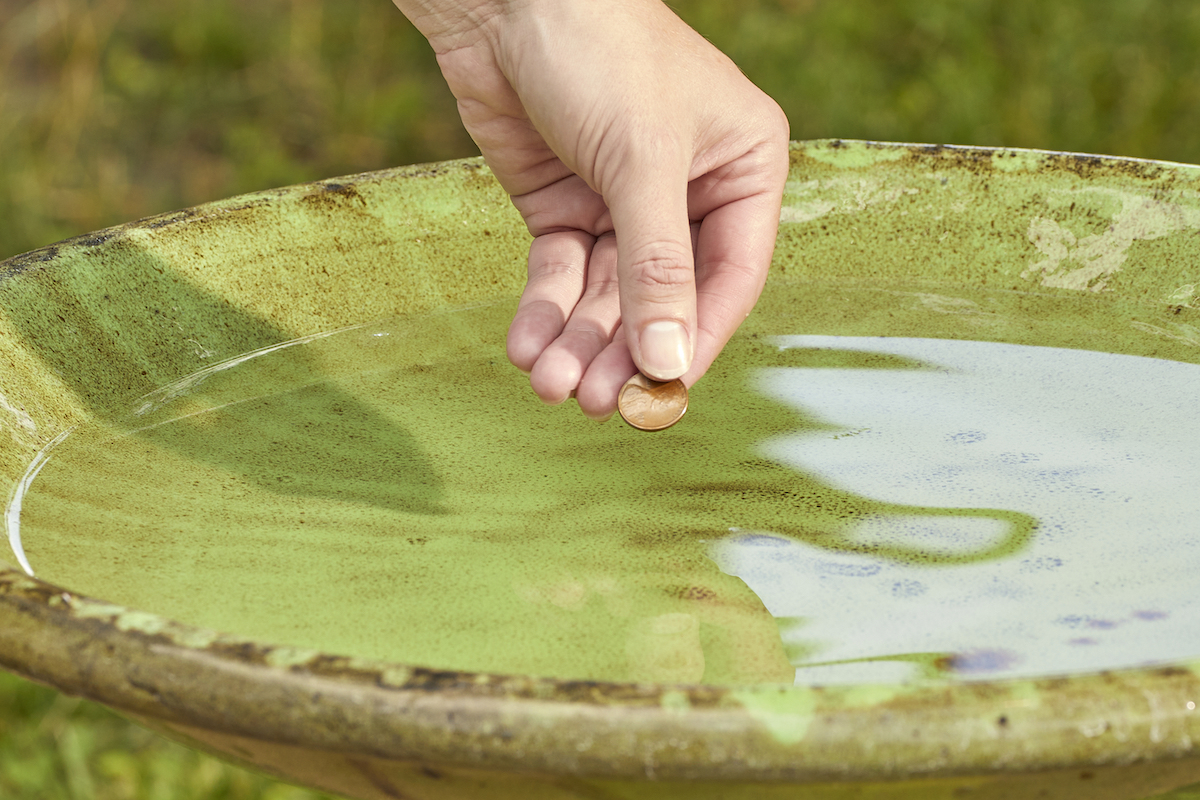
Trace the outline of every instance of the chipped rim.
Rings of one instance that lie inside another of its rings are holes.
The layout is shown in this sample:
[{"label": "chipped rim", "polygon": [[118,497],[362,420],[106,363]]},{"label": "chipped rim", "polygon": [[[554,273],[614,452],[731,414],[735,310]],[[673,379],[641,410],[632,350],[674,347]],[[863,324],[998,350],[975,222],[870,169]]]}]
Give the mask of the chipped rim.
[{"label": "chipped rim", "polygon": [[[601,777],[774,782],[868,781],[920,777],[1019,773],[1197,757],[1192,742],[1200,742],[1200,660],[1066,677],[949,684],[871,684],[824,687],[769,685],[731,687],[574,681],[429,669],[271,645],[169,620],[161,616],[75,595],[0,562],[0,667],[133,715],[274,742],[382,758]],[[61,248],[92,246],[139,231],[189,223],[234,208],[245,208],[322,187],[480,168],[480,158],[395,169],[246,195],[99,231],[0,262],[0,277],[34,267],[52,268]],[[890,158],[978,160],[1010,156],[1035,169],[1116,170],[1147,178],[1173,173],[1195,178],[1198,168],[1166,162],[1044,151],[828,140],[793,144],[793,152],[816,154],[854,144]]]}]

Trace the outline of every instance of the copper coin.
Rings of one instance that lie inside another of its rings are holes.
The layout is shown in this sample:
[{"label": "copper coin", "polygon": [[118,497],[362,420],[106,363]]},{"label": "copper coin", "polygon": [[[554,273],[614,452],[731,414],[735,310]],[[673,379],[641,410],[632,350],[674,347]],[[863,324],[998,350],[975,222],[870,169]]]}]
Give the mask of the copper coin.
[{"label": "copper coin", "polygon": [[631,378],[622,386],[618,398],[618,409],[623,419],[632,426],[644,431],[657,431],[670,427],[684,417],[688,404],[688,394],[686,386],[678,379],[665,382],[654,381],[639,373]]}]

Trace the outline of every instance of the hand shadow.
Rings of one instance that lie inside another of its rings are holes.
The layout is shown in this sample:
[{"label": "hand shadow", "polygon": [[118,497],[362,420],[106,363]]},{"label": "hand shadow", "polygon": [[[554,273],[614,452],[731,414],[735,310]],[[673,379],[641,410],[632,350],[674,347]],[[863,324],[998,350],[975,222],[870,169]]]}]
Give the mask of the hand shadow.
[{"label": "hand shadow", "polygon": [[[432,463],[407,429],[332,382],[321,380],[321,369],[300,346],[263,354],[253,370],[227,369],[246,353],[270,350],[294,337],[270,323],[190,282],[165,259],[128,238],[116,238],[103,248],[79,249],[71,259],[56,265],[53,280],[30,280],[15,270],[0,281],[0,297],[24,345],[40,359],[41,365],[77,397],[95,420],[171,451],[189,461],[216,467],[273,493],[349,501],[414,514],[441,514],[440,482]],[[193,390],[184,398],[168,397],[170,386],[180,387],[181,381]]]}]

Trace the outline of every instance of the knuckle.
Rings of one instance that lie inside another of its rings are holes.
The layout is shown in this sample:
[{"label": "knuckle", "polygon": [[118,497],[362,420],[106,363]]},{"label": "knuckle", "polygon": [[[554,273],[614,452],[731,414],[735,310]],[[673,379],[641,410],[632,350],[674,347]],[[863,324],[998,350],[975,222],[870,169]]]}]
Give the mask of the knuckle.
[{"label": "knuckle", "polygon": [[690,259],[668,254],[658,254],[637,259],[632,263],[628,273],[635,285],[651,290],[673,290],[691,285],[694,281],[694,270]]},{"label": "knuckle", "polygon": [[584,267],[580,264],[568,261],[551,260],[529,265],[529,277],[531,281],[542,282],[572,281],[581,279],[584,273]]},{"label": "knuckle", "polygon": [[749,260],[722,259],[713,261],[705,265],[708,272],[724,276],[726,281],[740,287],[754,285],[760,285],[764,282],[770,266],[769,262],[755,263]]},{"label": "knuckle", "polygon": [[585,288],[583,296],[589,300],[599,298],[618,295],[619,283],[615,275],[610,277],[596,278],[589,279],[587,287]]},{"label": "knuckle", "polygon": [[769,113],[772,118],[774,131],[776,137],[781,138],[786,142],[790,137],[790,121],[785,112],[779,104],[772,100]]}]

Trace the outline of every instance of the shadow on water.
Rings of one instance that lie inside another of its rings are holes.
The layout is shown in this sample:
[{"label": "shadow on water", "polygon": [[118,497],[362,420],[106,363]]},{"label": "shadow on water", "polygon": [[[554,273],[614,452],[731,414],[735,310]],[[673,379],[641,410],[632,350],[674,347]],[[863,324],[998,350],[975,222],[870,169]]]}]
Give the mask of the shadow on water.
[{"label": "shadow on water", "polygon": [[[282,615],[299,615],[286,640],[336,651],[452,667],[623,680],[701,680],[714,683],[790,682],[797,659],[787,657],[778,621],[740,578],[722,572],[708,555],[709,544],[737,529],[783,535],[827,551],[947,567],[1009,556],[1028,544],[1037,525],[1029,515],[1001,509],[915,507],[880,502],[830,486],[819,477],[769,459],[760,450],[770,436],[835,429],[752,388],[758,370],[776,368],[928,369],[927,365],[887,355],[777,348],[765,337],[793,332],[767,299],[692,394],[692,409],[683,423],[661,434],[644,434],[615,422],[590,425],[572,408],[542,408],[498,348],[506,307],[414,321],[412,347],[428,349],[429,363],[397,362],[348,390],[329,377],[331,348],[278,347],[292,335],[190,283],[170,265],[126,242],[57,268],[55,276],[16,275],[0,283],[0,296],[26,344],[106,427],[196,464],[212,466],[277,495],[335,500],[426,517],[402,537],[386,514],[365,527],[333,511],[326,522],[309,517],[306,537],[291,538],[291,520],[273,520],[218,540],[208,526],[166,531],[173,546],[134,548],[107,561],[93,557],[113,543],[63,528],[64,538],[46,572],[72,570],[69,583],[199,624],[274,638]],[[862,522],[887,517],[932,517],[1000,520],[1006,534],[972,550],[945,555],[906,541],[861,541]],[[405,620],[405,642],[360,641],[347,621],[377,619],[383,606]],[[323,580],[307,605],[288,593],[313,563],[344,580]],[[432,613],[427,598],[445,596],[450,586],[471,600],[470,617]],[[227,601],[213,602],[207,583],[215,571],[237,588]],[[240,554],[260,539],[273,566],[268,574]],[[239,357],[263,351],[252,370],[236,369]],[[934,654],[933,665],[957,671],[951,654]],[[165,491],[189,491],[190,480],[162,482]],[[403,425],[375,408],[403,407]],[[120,472],[116,451],[96,461]],[[504,638],[510,630],[523,630],[519,648]],[[136,566],[142,558],[166,559],[149,570]],[[347,553],[347,529],[364,556]],[[610,653],[612,664],[597,663],[597,652]],[[172,499],[142,499],[147,508]]]},{"label": "shadow on water", "polygon": [[[170,263],[125,238],[101,248],[82,249],[72,262],[57,266],[52,280],[17,274],[0,284],[10,316],[26,343],[99,419],[202,463],[212,464],[279,494],[341,499],[412,513],[441,514],[445,495],[434,463],[409,430],[320,375],[303,348],[291,348],[286,359],[273,359],[271,371],[256,370],[261,388],[240,387],[237,402],[198,391],[191,400],[219,410],[231,436],[209,437],[199,419],[180,412],[174,424],[139,424],[126,418],[134,401],[202,368],[286,341],[289,335],[266,320],[230,304],[187,280]],[[750,389],[753,370],[776,367],[816,368],[841,365],[864,369],[918,369],[926,366],[876,354],[780,349],[757,337],[772,334],[769,310],[734,339],[695,392],[697,400],[685,423],[665,434],[612,436],[605,425],[556,454],[551,468],[568,469],[592,485],[617,487],[618,505],[638,494],[641,506],[666,511],[629,538],[633,545],[665,535],[727,532],[731,526],[775,532],[833,551],[930,564],[965,564],[1009,556],[1028,544],[1037,524],[1028,514],[1002,509],[917,507],[880,502],[833,488],[815,478],[756,454],[766,437],[824,425]],[[1002,522],[1007,532],[997,543],[969,552],[944,555],[913,546],[855,541],[854,527],[861,520],[882,517],[982,517]],[[478,380],[449,368],[441,379]]]},{"label": "shadow on water", "polygon": [[[856,554],[930,566],[954,566],[1011,557],[1030,544],[1038,526],[1036,517],[1010,509],[929,507],[882,502],[832,487],[813,476],[756,454],[768,437],[807,430],[838,430],[750,389],[753,371],[769,368],[929,369],[928,365],[890,355],[791,348],[781,350],[752,333],[734,338],[713,370],[696,389],[711,397],[736,398],[736,402],[696,401],[686,426],[681,426],[675,459],[651,459],[665,468],[648,492],[711,533],[727,533],[732,525],[744,530],[778,533],[835,553]],[[861,541],[856,531],[862,521],[928,517],[1001,522],[1004,533],[985,545],[957,552],[932,551],[915,543]],[[720,437],[704,436],[705,431],[721,431]],[[648,439],[634,445],[655,445]]]},{"label": "shadow on water", "polygon": [[[289,340],[287,332],[188,281],[171,264],[127,239],[117,239],[103,248],[82,249],[53,267],[53,276],[14,270],[0,278],[0,300],[27,348],[84,403],[96,420],[177,452],[189,460],[218,467],[275,493],[336,499],[417,514],[441,514],[441,487],[431,461],[407,430],[334,384],[320,381],[302,348],[291,348],[286,360],[278,360],[261,391],[246,386],[238,403],[220,411],[234,435],[206,436],[207,421],[198,416],[169,424],[137,425],[130,412],[139,397],[215,363]],[[218,404],[201,391],[191,399],[195,403]],[[303,386],[302,390],[280,393],[281,386]]]}]

